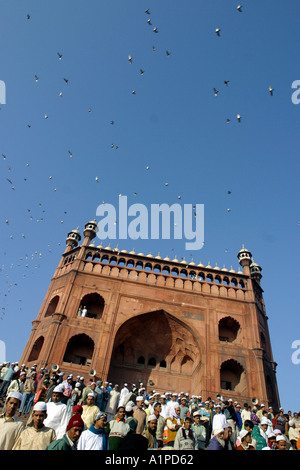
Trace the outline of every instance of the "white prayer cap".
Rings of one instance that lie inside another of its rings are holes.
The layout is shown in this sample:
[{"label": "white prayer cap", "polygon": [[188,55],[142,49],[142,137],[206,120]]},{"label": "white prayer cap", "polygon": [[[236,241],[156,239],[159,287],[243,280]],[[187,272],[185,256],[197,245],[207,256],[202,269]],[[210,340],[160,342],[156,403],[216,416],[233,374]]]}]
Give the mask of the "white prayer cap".
[{"label": "white prayer cap", "polygon": [[20,374],[20,377],[22,375],[26,375],[26,372],[22,371]]},{"label": "white prayer cap", "polygon": [[80,379],[80,375],[77,375],[77,378]]},{"label": "white prayer cap", "polygon": [[62,393],[63,393],[64,389],[64,387],[60,384],[56,386],[53,390],[53,392]]},{"label": "white prayer cap", "polygon": [[264,451],[267,450],[271,450],[271,448],[267,446],[261,449]]},{"label": "white prayer cap", "polygon": [[90,394],[89,392],[87,396],[90,396],[95,397],[95,394],[92,392],[90,392]]},{"label": "white prayer cap", "polygon": [[213,433],[215,436],[221,433],[222,432],[224,432],[224,428],[220,428],[222,427],[218,428],[215,428],[213,431]]},{"label": "white prayer cap", "polygon": [[41,402],[38,402],[34,405],[33,410],[34,411],[47,411],[47,404],[45,402],[39,401]]},{"label": "white prayer cap", "polygon": [[278,429],[276,429],[273,431],[275,435],[282,434],[280,430]]},{"label": "white prayer cap", "polygon": [[147,420],[147,422],[154,420],[157,420],[157,418],[153,413],[151,416],[150,414]]},{"label": "white prayer cap", "polygon": [[126,383],[124,383],[124,385],[126,388],[128,384]]},{"label": "white prayer cap", "polygon": [[172,392],[172,396],[178,396],[178,393],[174,392],[173,394]]},{"label": "white prayer cap", "polygon": [[264,405],[263,403],[259,406],[264,407],[265,407],[265,403]]},{"label": "white prayer cap", "polygon": [[166,395],[164,394],[160,396],[162,397],[160,398],[166,398]]},{"label": "white prayer cap", "polygon": [[228,399],[228,402],[232,402],[233,401],[230,397],[230,399]]},{"label": "white prayer cap", "polygon": [[15,391],[16,392],[11,392],[8,397],[8,399],[13,398],[17,399],[21,401],[22,401],[22,397],[23,397],[22,393]]},{"label": "white prayer cap", "polygon": [[282,435],[277,435],[276,438],[277,443],[279,441],[286,441],[286,440],[285,436],[281,434]]},{"label": "white prayer cap", "polygon": [[78,387],[76,388],[80,387],[81,383],[80,385],[80,382],[76,382],[75,387]]},{"label": "white prayer cap", "polygon": [[132,406],[127,404],[125,408],[126,413],[127,412],[131,412],[133,410]]},{"label": "white prayer cap", "polygon": [[262,417],[261,420],[260,424],[268,424],[268,420],[269,421],[266,417]]},{"label": "white prayer cap", "polygon": [[288,424],[290,425],[288,426],[292,426],[296,423],[295,422],[292,418],[291,420],[289,420]]},{"label": "white prayer cap", "polygon": [[215,407],[216,408],[221,408],[221,405],[220,404],[216,404]]},{"label": "white prayer cap", "polygon": [[247,430],[243,429],[240,433],[240,438],[243,439],[249,432]]},{"label": "white prayer cap", "polygon": [[80,380],[84,380],[84,377],[80,377]]},{"label": "white prayer cap", "polygon": [[201,416],[201,412],[199,410],[193,413],[193,417],[197,416]]},{"label": "white prayer cap", "polygon": [[143,401],[144,400],[143,396],[137,396],[136,399],[136,401]]}]

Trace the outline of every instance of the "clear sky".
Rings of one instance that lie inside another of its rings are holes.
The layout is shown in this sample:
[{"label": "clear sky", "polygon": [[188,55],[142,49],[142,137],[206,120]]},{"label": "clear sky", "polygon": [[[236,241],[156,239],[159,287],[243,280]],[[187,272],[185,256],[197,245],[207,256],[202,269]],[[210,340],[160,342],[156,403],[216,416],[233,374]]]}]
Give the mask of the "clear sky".
[{"label": "clear sky", "polygon": [[[78,226],[82,234],[85,223],[96,218],[97,207],[104,201],[118,207],[119,194],[128,196],[128,205],[139,203],[149,207],[156,203],[204,204],[205,244],[201,250],[186,251],[185,240],[104,240],[113,247],[175,258],[238,269],[237,252],[245,245],[262,268],[262,283],[274,358],[277,363],[277,378],[281,403],[286,410],[299,411],[300,364],[292,363],[292,343],[299,339],[299,200],[299,137],[300,107],[292,102],[292,82],[300,79],[299,60],[299,1],[244,0],[242,12],[237,11],[238,2],[227,0],[148,0],[39,1],[3,0],[0,5],[0,78],[6,86],[6,104],[1,104],[0,117],[0,268],[0,339],[6,343],[6,360],[19,361],[31,331],[31,322],[36,318],[65,245],[67,233]],[[272,97],[269,91],[269,85],[275,90]],[[220,38],[214,31],[220,27]]]}]

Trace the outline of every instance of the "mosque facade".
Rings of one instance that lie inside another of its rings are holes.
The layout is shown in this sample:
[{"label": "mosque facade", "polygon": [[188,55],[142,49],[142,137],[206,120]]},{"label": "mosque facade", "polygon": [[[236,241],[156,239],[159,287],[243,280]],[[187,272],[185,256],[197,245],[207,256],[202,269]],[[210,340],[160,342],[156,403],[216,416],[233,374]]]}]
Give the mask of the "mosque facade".
[{"label": "mosque facade", "polygon": [[70,231],[66,240],[66,249],[51,280],[49,288],[37,317],[32,323],[33,328],[20,361],[30,366],[34,364],[49,369],[59,367],[64,373],[109,381],[122,387],[124,382],[145,385],[149,391],[155,390],[160,392],[175,391],[215,398],[220,395],[225,399],[232,398],[242,404],[259,402],[278,409],[280,405],[276,376],[276,363],[273,359],[268,323],[261,284],[261,267],[253,261],[251,252],[243,247],[238,253],[240,271],[166,258],[95,245],[92,241],[97,234],[97,222],[91,221],[85,225],[83,243],[78,229]]}]

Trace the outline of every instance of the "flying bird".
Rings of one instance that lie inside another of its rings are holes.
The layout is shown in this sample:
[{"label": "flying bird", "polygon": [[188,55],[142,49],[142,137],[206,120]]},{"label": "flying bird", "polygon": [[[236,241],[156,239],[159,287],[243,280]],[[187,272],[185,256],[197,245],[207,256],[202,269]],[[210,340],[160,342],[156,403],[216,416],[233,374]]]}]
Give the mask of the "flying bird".
[{"label": "flying bird", "polygon": [[166,53],[167,56],[170,56],[171,53],[167,50]]},{"label": "flying bird", "polygon": [[68,152],[70,156],[71,159],[73,155],[72,154],[70,150]]},{"label": "flying bird", "polygon": [[130,64],[132,64],[132,56],[130,55],[128,55],[128,59]]},{"label": "flying bird", "polygon": [[66,82],[67,85],[69,81],[69,80],[65,78],[64,77],[64,81]]},{"label": "flying bird", "polygon": [[62,54],[58,52],[57,53],[59,60],[63,59],[62,58]]},{"label": "flying bird", "polygon": [[99,179],[96,175],[95,180],[98,184],[99,180]]},{"label": "flying bird", "polygon": [[215,33],[216,31],[217,36],[221,37],[220,36],[221,29],[220,28],[216,28]]},{"label": "flying bird", "polygon": [[148,24],[151,25],[152,25],[150,17],[147,21]]},{"label": "flying bird", "polygon": [[237,118],[238,122],[241,122],[241,115],[239,114],[237,114]]},{"label": "flying bird", "polygon": [[273,92],[274,90],[270,85],[269,87],[269,91],[271,96],[273,96]]},{"label": "flying bird", "polygon": [[146,9],[145,12],[146,14],[150,14],[150,10],[148,9]]},{"label": "flying bird", "polygon": [[143,75],[144,74],[144,70],[142,69],[140,69],[140,74]]},{"label": "flying bird", "polygon": [[241,12],[242,12],[242,5],[238,5],[237,8],[238,11]]},{"label": "flying bird", "polygon": [[35,81],[38,82],[39,78],[36,74],[35,77]]},{"label": "flying bird", "polygon": [[213,89],[215,97],[217,97],[219,92],[216,88]]},{"label": "flying bird", "polygon": [[229,80],[224,80],[224,84],[227,86],[228,86]]},{"label": "flying bird", "polygon": [[158,33],[158,31],[157,27],[154,27],[153,30],[154,33]]}]

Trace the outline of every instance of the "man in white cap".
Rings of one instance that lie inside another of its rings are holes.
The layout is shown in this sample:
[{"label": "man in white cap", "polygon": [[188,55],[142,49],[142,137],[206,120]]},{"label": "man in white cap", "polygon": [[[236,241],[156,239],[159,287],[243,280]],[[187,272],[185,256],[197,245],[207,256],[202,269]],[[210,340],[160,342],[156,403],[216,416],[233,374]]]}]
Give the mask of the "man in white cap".
[{"label": "man in white cap", "polygon": [[276,438],[276,444],[277,450],[287,450],[287,444],[286,437],[282,434],[278,434]]},{"label": "man in white cap", "polygon": [[57,439],[61,439],[65,433],[68,422],[68,418],[67,405],[61,402],[63,395],[64,387],[60,384],[55,387],[52,393],[51,401],[47,403],[47,417],[44,422],[44,426],[54,429],[56,434]]},{"label": "man in white cap", "polygon": [[24,429],[24,425],[22,421],[16,417],[16,413],[20,406],[22,398],[22,394],[18,392],[13,392],[8,395],[4,407],[3,412],[0,416],[0,450],[12,450],[14,444],[16,440]]},{"label": "man in white cap", "polygon": [[95,419],[95,417],[100,410],[99,409],[95,404],[95,397],[94,392],[90,392],[87,397],[86,402],[87,403],[82,406],[83,410],[82,415],[82,419],[86,425],[86,426],[88,430],[93,423],[94,423]]},{"label": "man in white cap", "polygon": [[155,414],[150,414],[147,419],[147,427],[143,433],[143,436],[147,438],[148,442],[148,449],[161,449],[158,445],[157,438],[156,439],[157,425],[157,418]]},{"label": "man in white cap", "polygon": [[146,422],[146,413],[144,409],[143,408],[144,404],[144,400],[143,396],[137,396],[136,399],[136,409],[134,409],[133,418],[137,419],[138,423],[136,431],[137,434],[142,434],[145,428]]},{"label": "man in white cap", "polygon": [[56,440],[56,435],[54,429],[45,426],[44,421],[47,416],[47,403],[40,401],[35,404],[33,408],[32,416],[32,420],[30,424],[27,423],[27,425],[18,438],[15,443],[12,450],[46,450],[47,446],[53,441]]},{"label": "man in white cap", "polygon": [[215,435],[214,430],[217,429],[221,428],[225,429],[226,423],[227,423],[225,415],[222,413],[220,404],[217,404],[215,407],[215,415],[213,416],[212,425],[212,431]]},{"label": "man in white cap", "polygon": [[7,391],[7,395],[14,391],[17,391],[23,394],[24,390],[24,386],[26,379],[26,372],[22,371],[20,374],[19,378],[17,379],[12,380],[9,386]]},{"label": "man in white cap", "polygon": [[240,443],[237,447],[237,450],[249,450],[248,447],[252,440],[251,433],[245,429],[244,428],[241,432],[240,430],[239,437]]},{"label": "man in white cap", "polygon": [[127,396],[129,392],[128,385],[127,383],[124,383],[123,387],[120,392],[120,397],[119,401],[118,406],[120,406],[124,405],[124,401],[126,396]]},{"label": "man in white cap", "polygon": [[224,450],[225,446],[224,433],[224,428],[220,427],[221,428],[215,428],[213,432],[213,436],[209,442],[207,448],[207,450]]}]

